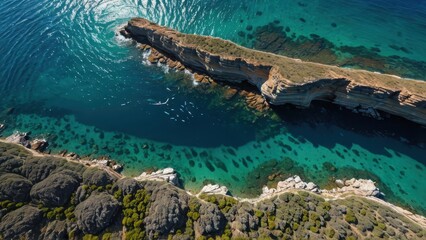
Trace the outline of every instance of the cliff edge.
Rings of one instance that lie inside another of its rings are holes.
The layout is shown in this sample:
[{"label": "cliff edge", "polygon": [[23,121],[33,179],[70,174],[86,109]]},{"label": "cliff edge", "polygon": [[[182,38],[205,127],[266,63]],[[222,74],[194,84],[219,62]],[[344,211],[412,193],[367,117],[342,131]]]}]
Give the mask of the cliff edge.
[{"label": "cliff edge", "polygon": [[229,41],[214,37],[186,34],[156,24],[142,18],[132,18],[120,33],[125,36],[131,38],[140,43],[147,44],[156,50],[153,54],[158,54],[174,63],[172,67],[187,68],[196,73],[209,76],[214,80],[235,83],[247,82],[257,87],[269,104],[280,105],[288,103],[303,106],[309,106],[312,100],[326,100],[345,107],[358,110],[375,109],[405,118],[419,124],[426,125],[426,82],[422,81],[402,78],[396,76],[377,73],[361,70],[348,69],[316,63],[308,62],[246,48],[237,45]]}]

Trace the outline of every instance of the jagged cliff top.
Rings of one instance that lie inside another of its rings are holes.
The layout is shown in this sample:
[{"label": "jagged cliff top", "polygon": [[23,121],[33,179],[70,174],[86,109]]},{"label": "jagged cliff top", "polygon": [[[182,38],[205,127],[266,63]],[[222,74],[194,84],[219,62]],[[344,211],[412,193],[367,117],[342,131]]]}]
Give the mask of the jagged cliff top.
[{"label": "jagged cliff top", "polygon": [[221,57],[236,60],[239,58],[244,61],[257,65],[269,66],[272,68],[276,68],[283,78],[282,80],[291,82],[295,84],[303,83],[320,79],[337,79],[341,78],[350,80],[351,82],[363,85],[395,91],[409,92],[410,93],[426,99],[426,81],[401,78],[397,76],[383,74],[362,70],[350,69],[310,62],[306,62],[296,59],[274,54],[246,48],[238,45],[230,41],[214,37],[180,33],[178,31],[162,26],[158,25],[143,18],[134,18],[129,21],[129,25],[146,28],[160,33],[177,42],[181,45],[202,50]]}]

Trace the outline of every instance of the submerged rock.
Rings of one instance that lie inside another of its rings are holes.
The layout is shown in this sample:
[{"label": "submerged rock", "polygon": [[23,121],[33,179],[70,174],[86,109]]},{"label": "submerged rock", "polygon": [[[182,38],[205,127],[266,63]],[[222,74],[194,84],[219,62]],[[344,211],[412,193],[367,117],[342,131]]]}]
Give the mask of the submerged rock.
[{"label": "submerged rock", "polygon": [[77,205],[75,211],[75,215],[77,219],[77,224],[81,230],[85,233],[96,234],[100,232],[112,223],[113,220],[120,207],[119,202],[114,198],[110,195],[106,193],[101,193],[99,194],[92,194],[88,199]]}]

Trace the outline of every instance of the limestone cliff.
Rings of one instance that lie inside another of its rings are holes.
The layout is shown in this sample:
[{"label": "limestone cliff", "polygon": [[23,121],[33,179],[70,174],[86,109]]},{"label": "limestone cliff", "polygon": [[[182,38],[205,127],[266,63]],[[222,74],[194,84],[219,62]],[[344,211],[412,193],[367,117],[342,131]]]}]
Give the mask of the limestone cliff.
[{"label": "limestone cliff", "polygon": [[187,68],[198,73],[206,75],[215,80],[237,83],[248,82],[256,86],[270,104],[279,105],[288,103],[308,107],[312,100],[326,100],[349,108],[364,109],[375,109],[399,116],[426,126],[426,82],[417,80],[405,79],[395,76],[359,70],[347,69],[315,63],[308,62],[245,48],[226,40],[205,36],[184,34],[168,28],[157,25],[143,18],[132,18],[121,32],[125,37],[130,37],[139,42],[149,45],[168,58],[179,62]]}]

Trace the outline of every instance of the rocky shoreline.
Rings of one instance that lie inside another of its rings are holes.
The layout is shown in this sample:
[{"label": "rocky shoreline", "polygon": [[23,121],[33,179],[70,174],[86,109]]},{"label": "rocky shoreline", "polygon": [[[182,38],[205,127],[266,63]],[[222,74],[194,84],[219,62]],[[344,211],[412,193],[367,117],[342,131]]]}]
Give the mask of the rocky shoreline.
[{"label": "rocky shoreline", "polygon": [[377,198],[383,195],[371,180],[356,179],[344,180],[336,180],[337,188],[330,190],[322,190],[312,182],[306,183],[296,175],[278,183],[276,188],[264,187],[262,195],[254,199],[242,199],[230,196],[227,187],[216,185],[207,185],[196,195],[179,188],[178,174],[170,168],[142,174],[134,178],[128,178],[116,172],[110,160],[90,160],[67,156],[56,156],[40,152],[27,145],[23,147],[21,140],[17,143],[5,143],[26,135],[28,141],[32,142],[28,135],[18,133],[0,142],[0,219],[0,238],[11,239],[21,236],[31,239],[111,239],[161,239],[165,238],[178,239],[205,239],[209,237],[217,237],[221,239],[240,238],[244,239],[259,238],[298,238],[303,237],[331,239],[395,237],[405,239],[420,239],[426,235],[426,218],[411,213]]},{"label": "rocky shoreline", "polygon": [[251,92],[246,94],[248,105],[259,110],[267,109],[270,104],[274,105],[291,104],[308,107],[313,100],[322,100],[329,101],[367,115],[380,119],[380,111],[401,117],[426,126],[426,82],[360,70],[355,70],[308,62],[245,48],[228,41],[212,37],[184,34],[168,28],[157,25],[143,18],[132,18],[120,33],[124,36],[130,38],[142,44],[141,48],[145,50],[150,49],[148,60],[152,63],[163,63],[177,70],[189,70],[193,72],[196,81],[202,83],[210,83],[214,81],[228,82],[234,84],[240,84],[249,83],[259,89],[260,95]]}]

